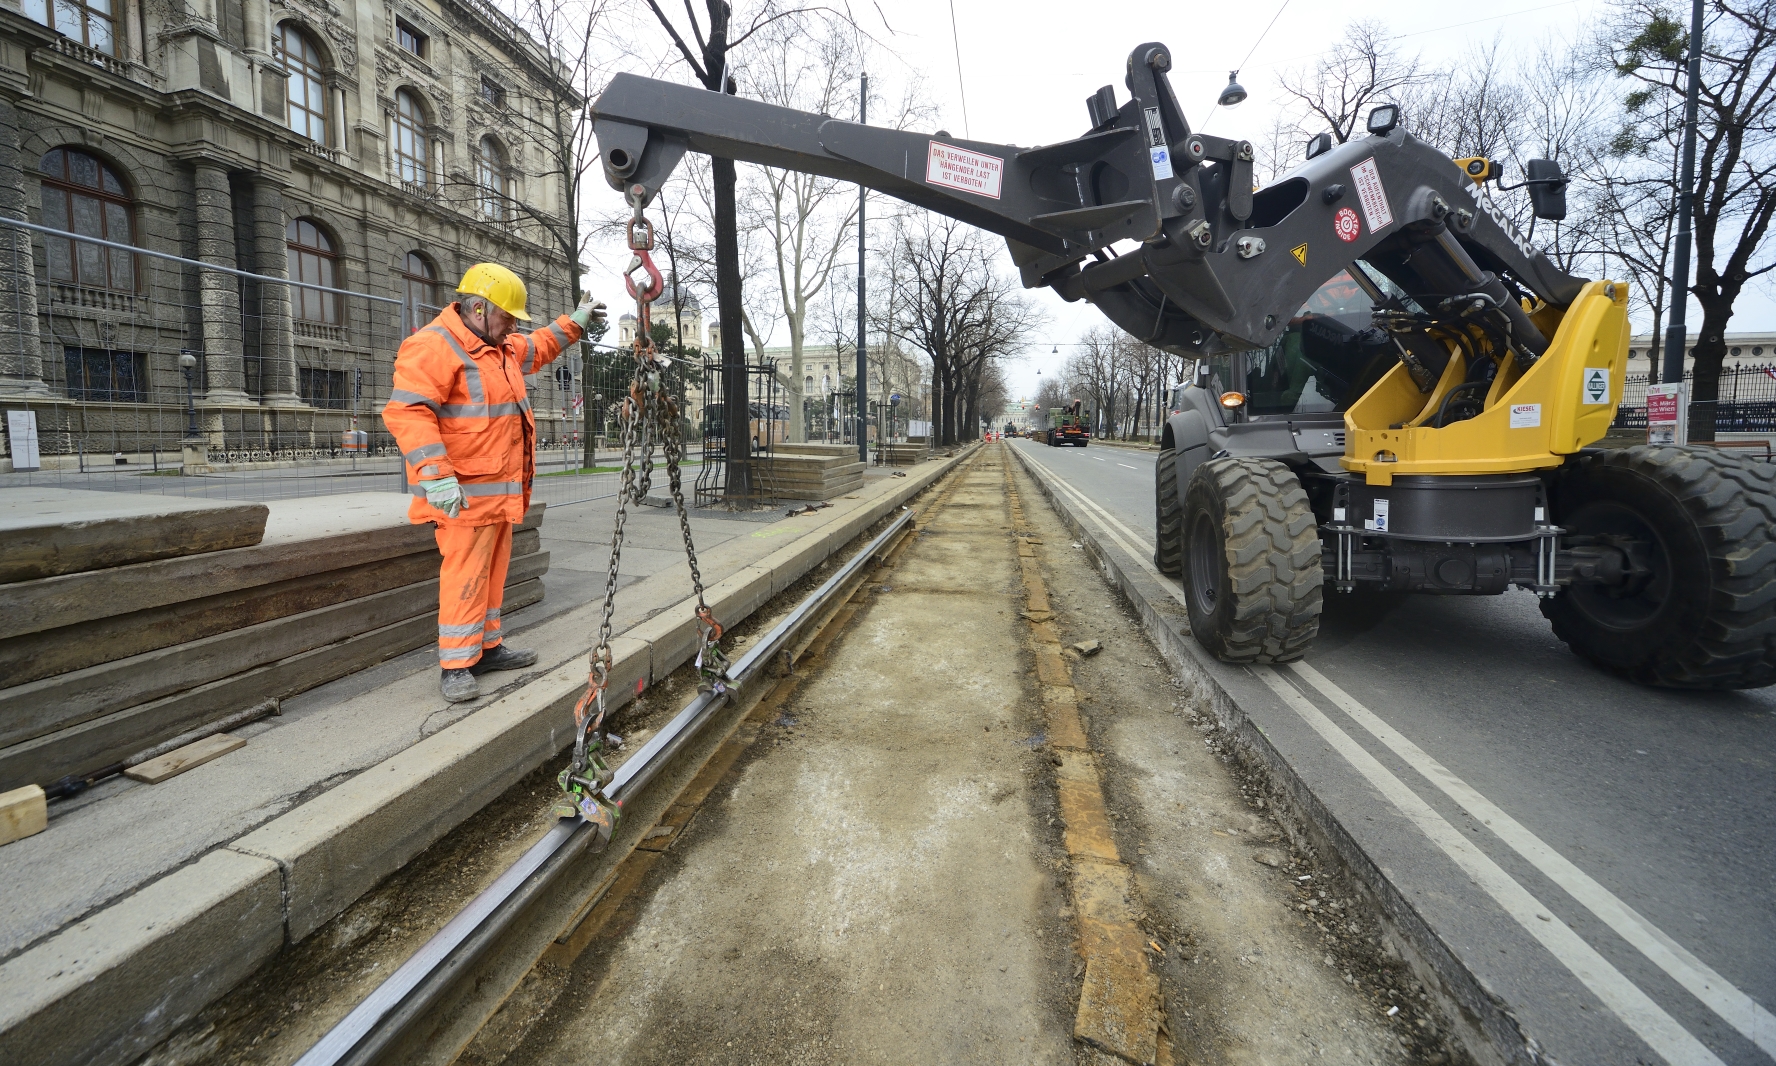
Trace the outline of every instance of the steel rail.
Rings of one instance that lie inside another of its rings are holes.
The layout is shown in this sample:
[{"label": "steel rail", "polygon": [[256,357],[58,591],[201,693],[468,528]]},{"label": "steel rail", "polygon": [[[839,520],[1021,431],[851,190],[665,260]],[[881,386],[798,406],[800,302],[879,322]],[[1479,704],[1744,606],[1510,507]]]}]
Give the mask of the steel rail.
[{"label": "steel rail", "polygon": [[[358,1066],[376,1061],[451,985],[454,979],[497,940],[500,934],[596,837],[582,816],[560,822],[453,917],[297,1061],[296,1066]],[[787,646],[839,589],[909,525],[917,512],[908,508],[726,670],[725,676],[737,688]],[[701,692],[618,769],[600,794],[619,805],[641,791],[701,730],[715,710],[727,703],[728,693]]]}]

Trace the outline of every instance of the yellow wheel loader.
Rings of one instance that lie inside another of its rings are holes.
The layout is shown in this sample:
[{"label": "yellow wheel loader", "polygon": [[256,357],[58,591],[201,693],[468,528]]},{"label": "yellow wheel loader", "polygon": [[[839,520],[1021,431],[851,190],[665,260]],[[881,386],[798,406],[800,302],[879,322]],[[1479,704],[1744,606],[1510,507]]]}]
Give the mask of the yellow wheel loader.
[{"label": "yellow wheel loader", "polygon": [[[1156,469],[1156,566],[1182,580],[1193,635],[1216,656],[1236,662],[1288,662],[1312,647],[1325,595],[1374,590],[1453,595],[1533,591],[1559,637],[1581,656],[1643,683],[1690,688],[1746,688],[1776,683],[1776,507],[1770,466],[1702,447],[1599,448],[1621,398],[1629,332],[1625,284],[1569,276],[1525,235],[1493,193],[1504,186],[1492,160],[1451,158],[1411,135],[1396,106],[1375,107],[1362,134],[1340,145],[1325,133],[1308,142],[1302,164],[1261,190],[1253,184],[1253,144],[1192,131],[1169,85],[1172,50],[1150,41],[1129,54],[1122,92],[1107,84],[1086,100],[1089,129],[1074,139],[1028,147],[864,125],[630,75],[617,75],[592,107],[606,180],[637,206],[649,202],[687,151],[815,173],[861,184],[1004,236],[1024,284],[1090,303],[1139,341],[1197,360],[1194,375],[1172,400]],[[1537,218],[1563,218],[1567,180],[1554,160],[1528,160],[1523,182]]]}]

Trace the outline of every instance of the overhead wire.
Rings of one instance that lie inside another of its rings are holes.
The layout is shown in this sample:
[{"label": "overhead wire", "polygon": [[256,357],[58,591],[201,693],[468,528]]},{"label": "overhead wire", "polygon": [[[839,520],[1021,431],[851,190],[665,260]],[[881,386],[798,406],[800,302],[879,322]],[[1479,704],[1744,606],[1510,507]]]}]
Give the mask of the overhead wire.
[{"label": "overhead wire", "polygon": [[949,0],[949,6],[952,25],[952,37],[955,53],[959,92],[963,114],[965,137],[971,138],[966,99],[966,93],[959,47],[959,35],[957,29],[954,0]]},{"label": "overhead wire", "polygon": [[[1590,0],[1558,0],[1553,3],[1549,3],[1447,25],[1442,25],[1390,36],[1386,40],[1401,40],[1528,14],[1536,14],[1588,2]],[[1268,69],[1283,64],[1327,54],[1332,48],[1324,48],[1283,58],[1258,69]],[[1218,68],[1174,69],[1173,74],[1201,74],[1216,73]],[[1246,63],[1242,62],[1240,69],[1245,69]],[[1250,52],[1247,57],[1247,63],[1251,57]]]},{"label": "overhead wire", "polygon": [[[1260,34],[1247,54],[1234,71],[1230,78],[1240,69],[1244,69],[1262,42],[1287,8],[1292,0],[1284,0],[1273,17]],[[1205,128],[1215,112],[1221,106],[1218,98],[1199,128]]]}]

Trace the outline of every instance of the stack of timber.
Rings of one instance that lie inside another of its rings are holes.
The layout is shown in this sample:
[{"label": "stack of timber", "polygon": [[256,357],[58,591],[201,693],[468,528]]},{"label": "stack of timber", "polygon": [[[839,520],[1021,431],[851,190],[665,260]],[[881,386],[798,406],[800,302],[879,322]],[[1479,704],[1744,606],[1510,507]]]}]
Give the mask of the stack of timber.
[{"label": "stack of timber", "polygon": [[890,466],[908,466],[923,462],[930,456],[930,447],[925,437],[913,437],[903,443],[898,442],[876,446],[883,463]]},{"label": "stack of timber", "polygon": [[863,484],[865,464],[858,460],[855,445],[810,443],[804,444],[780,443],[774,445],[772,455],[758,458],[757,464],[766,494],[779,499],[803,501],[826,501],[858,490]]},{"label": "stack of timber", "polygon": [[[0,791],[90,773],[186,734],[436,641],[439,560],[431,526],[409,524],[405,495],[379,491],[250,504],[72,490],[0,489],[0,668]],[[541,601],[549,556],[540,548],[541,503],[516,527],[504,612]]]}]

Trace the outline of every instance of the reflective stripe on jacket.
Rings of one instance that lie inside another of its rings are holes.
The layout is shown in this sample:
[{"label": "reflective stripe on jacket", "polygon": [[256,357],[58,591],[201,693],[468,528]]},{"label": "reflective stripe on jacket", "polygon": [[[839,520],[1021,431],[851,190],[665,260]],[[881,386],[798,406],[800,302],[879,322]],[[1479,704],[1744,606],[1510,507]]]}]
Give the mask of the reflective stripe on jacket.
[{"label": "reflective stripe on jacket", "polygon": [[[470,526],[520,521],[527,507],[535,468],[535,424],[523,379],[558,357],[565,347],[580,338],[580,330],[567,315],[528,335],[513,333],[497,349],[485,343],[462,323],[457,302],[449,305],[430,323],[403,341],[395,362],[391,396],[381,415],[404,455],[412,500],[409,510],[411,522]],[[461,484],[468,506],[455,520],[430,505],[419,482],[453,474]]]}]

